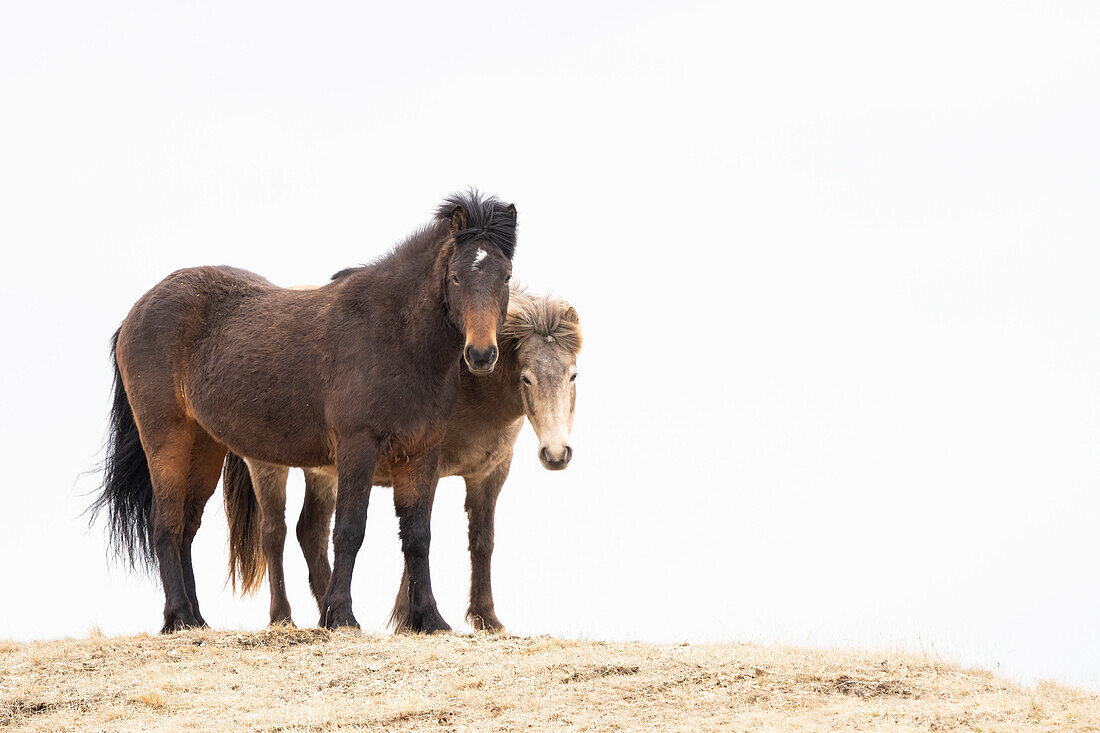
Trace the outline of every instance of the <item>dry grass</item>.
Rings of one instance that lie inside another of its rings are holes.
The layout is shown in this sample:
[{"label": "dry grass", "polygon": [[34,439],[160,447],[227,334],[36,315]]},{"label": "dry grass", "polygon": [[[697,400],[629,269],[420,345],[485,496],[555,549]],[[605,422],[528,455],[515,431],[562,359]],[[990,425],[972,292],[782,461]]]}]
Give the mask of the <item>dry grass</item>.
[{"label": "dry grass", "polygon": [[219,729],[223,731],[416,730],[891,730],[1100,730],[1100,697],[1048,683],[1027,689],[995,677],[986,671],[961,668],[920,656],[741,645],[651,645],[482,635],[375,636],[285,628],[253,633],[195,631],[168,637],[108,638],[95,631],[88,639],[27,643],[0,642],[0,727],[47,731]]}]

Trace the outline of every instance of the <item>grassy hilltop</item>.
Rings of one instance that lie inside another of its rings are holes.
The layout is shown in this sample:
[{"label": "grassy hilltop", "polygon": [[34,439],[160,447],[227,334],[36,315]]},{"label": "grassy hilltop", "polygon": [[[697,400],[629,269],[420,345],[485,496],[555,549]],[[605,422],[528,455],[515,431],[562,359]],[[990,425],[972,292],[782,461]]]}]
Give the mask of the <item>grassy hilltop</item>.
[{"label": "grassy hilltop", "polygon": [[1100,696],[1050,684],[1024,688],[977,669],[965,669],[921,656],[750,645],[652,645],[484,635],[366,635],[286,628],[257,632],[192,631],[169,637],[106,637],[26,643],[0,642],[0,728],[52,731],[217,729],[222,731],[423,730],[886,730],[944,731],[1100,730]]}]

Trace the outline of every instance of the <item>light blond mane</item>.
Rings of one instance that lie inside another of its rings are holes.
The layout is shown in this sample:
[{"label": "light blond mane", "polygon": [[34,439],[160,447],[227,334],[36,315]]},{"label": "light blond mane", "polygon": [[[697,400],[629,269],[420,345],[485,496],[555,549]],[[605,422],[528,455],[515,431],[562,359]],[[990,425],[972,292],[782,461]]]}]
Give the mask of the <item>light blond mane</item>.
[{"label": "light blond mane", "polygon": [[533,336],[558,344],[576,354],[582,349],[582,335],[579,318],[576,309],[564,300],[547,295],[543,296],[528,295],[523,287],[517,286],[511,290],[506,321],[501,331],[501,336],[505,339],[513,340],[517,346]]}]

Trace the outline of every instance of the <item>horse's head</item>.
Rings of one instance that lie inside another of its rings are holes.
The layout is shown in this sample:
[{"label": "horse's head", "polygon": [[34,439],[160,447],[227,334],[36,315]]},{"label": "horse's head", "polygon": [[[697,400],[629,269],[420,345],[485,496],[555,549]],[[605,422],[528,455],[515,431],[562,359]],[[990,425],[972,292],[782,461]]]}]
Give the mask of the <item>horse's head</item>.
[{"label": "horse's head", "polygon": [[516,358],[524,411],[539,439],[539,458],[546,469],[562,470],[570,463],[573,453],[570,437],[575,412],[577,367],[576,363],[582,340],[579,318],[576,310],[562,299],[530,297],[522,293],[513,293],[504,330],[507,336],[516,340]]},{"label": "horse's head", "polygon": [[452,197],[440,209],[440,218],[447,217],[452,251],[446,273],[445,296],[453,322],[465,335],[463,358],[471,373],[485,376],[493,371],[498,357],[497,332],[507,313],[517,214],[514,205],[506,205],[493,198],[483,199],[474,192]]}]

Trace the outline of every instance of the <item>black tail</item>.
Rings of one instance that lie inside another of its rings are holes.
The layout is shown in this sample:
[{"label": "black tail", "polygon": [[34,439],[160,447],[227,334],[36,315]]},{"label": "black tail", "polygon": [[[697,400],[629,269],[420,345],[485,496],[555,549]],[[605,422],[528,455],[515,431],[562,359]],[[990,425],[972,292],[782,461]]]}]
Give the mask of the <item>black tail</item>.
[{"label": "black tail", "polygon": [[102,467],[103,481],[99,494],[89,508],[92,523],[102,511],[106,511],[109,543],[115,555],[136,569],[155,569],[157,565],[153,535],[153,489],[147,460],[117,362],[116,351],[119,331],[115,331],[111,341],[111,359],[114,369],[113,399],[106,450],[107,455]]},{"label": "black tail", "polygon": [[266,572],[266,557],[263,551],[259,505],[253,487],[249,469],[244,459],[230,451],[226,457],[223,473],[223,492],[229,529],[229,577],[235,591],[239,590],[243,595],[257,591]]}]

